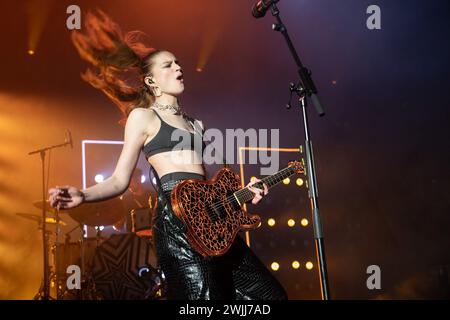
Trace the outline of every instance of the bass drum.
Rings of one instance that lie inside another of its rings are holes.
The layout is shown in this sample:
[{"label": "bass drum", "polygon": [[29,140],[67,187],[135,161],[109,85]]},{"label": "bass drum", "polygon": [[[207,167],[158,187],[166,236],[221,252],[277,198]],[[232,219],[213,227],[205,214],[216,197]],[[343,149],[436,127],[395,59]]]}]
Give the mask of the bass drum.
[{"label": "bass drum", "polygon": [[[67,278],[67,268],[71,265],[78,265],[81,269],[82,263],[82,256],[83,250],[81,242],[77,241],[78,242],[67,242],[60,244],[60,250],[58,254],[56,254],[56,246],[52,246],[52,252],[54,256],[55,266],[56,271],[60,277]],[[87,238],[83,240],[84,254],[84,266],[87,272],[92,264],[93,259],[96,249],[104,240],[104,238],[99,239],[93,238]]]},{"label": "bass drum", "polygon": [[114,234],[97,248],[95,253],[91,270],[91,274],[95,287],[96,295],[106,300],[156,300],[165,299],[165,279],[157,264],[156,254],[151,240],[145,238],[141,238],[132,233],[127,233],[123,234]]}]

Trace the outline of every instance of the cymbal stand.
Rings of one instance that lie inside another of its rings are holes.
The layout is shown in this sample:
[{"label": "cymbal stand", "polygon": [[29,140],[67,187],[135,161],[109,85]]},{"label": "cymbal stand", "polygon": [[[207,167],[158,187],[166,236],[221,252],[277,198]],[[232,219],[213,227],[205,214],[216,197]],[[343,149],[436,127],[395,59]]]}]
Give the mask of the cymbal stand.
[{"label": "cymbal stand", "polygon": [[60,256],[61,253],[60,248],[60,244],[61,246],[59,239],[61,229],[60,228],[60,220],[59,211],[60,210],[56,209],[54,210],[56,223],[55,242],[55,272],[56,294],[56,300],[58,300],[61,298],[60,277],[60,270],[59,265],[61,261]]},{"label": "cymbal stand", "polygon": [[72,144],[67,140],[63,143],[46,147],[36,150],[29,152],[27,155],[40,154],[42,174],[42,232],[43,254],[43,280],[42,293],[41,291],[34,297],[38,297],[43,300],[50,300],[49,287],[49,277],[48,246],[48,242],[46,230],[46,199],[45,168],[45,160],[46,152],[52,149],[61,147]]},{"label": "cymbal stand", "polygon": [[[44,223],[43,224],[41,220],[38,221],[38,230],[41,230],[41,232],[45,232],[46,234],[44,238],[45,239],[44,248],[44,252],[48,255],[44,257],[44,261],[47,261],[45,265],[44,275],[46,273],[48,278],[47,279],[47,283],[45,281],[45,278],[42,279],[41,284],[39,290],[36,294],[33,299],[36,300],[53,300],[53,299],[50,294],[50,291],[49,282],[53,277],[53,273],[50,272],[50,266],[48,262],[49,247],[50,242],[49,239],[48,233],[51,233],[42,226],[46,224]],[[46,293],[46,289],[49,290]],[[47,289],[46,287],[46,283],[47,284]]]},{"label": "cymbal stand", "polygon": [[84,242],[85,236],[85,232],[84,225],[80,223],[79,225],[81,232],[80,244],[81,258],[81,288],[79,291],[79,296],[80,300],[84,300],[83,289],[84,284],[86,279],[85,268],[85,240]]}]

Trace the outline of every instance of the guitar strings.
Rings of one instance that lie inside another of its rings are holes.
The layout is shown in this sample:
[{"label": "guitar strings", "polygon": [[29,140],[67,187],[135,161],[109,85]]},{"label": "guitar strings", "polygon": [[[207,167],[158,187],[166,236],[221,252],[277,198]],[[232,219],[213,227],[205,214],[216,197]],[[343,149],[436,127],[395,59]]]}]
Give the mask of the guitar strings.
[{"label": "guitar strings", "polygon": [[[214,210],[225,209],[224,204],[222,203],[232,201],[234,198],[234,192],[233,194],[222,201],[213,203],[211,206]],[[237,192],[245,190],[251,192],[248,188],[248,187],[245,188],[240,190]],[[266,182],[263,178],[261,182],[257,182],[256,184],[258,184]],[[294,173],[289,172],[288,176],[292,175]],[[291,169],[290,167],[283,169],[286,170]],[[277,179],[273,180],[275,181],[270,181],[272,182],[276,182]],[[271,179],[269,178],[267,181],[268,181]],[[283,170],[279,172],[281,173]],[[282,173],[281,176],[282,177],[283,177]],[[283,179],[279,181],[279,182],[283,180]],[[227,214],[228,216],[228,211]],[[217,213],[216,216],[217,218]],[[225,211],[226,213],[226,210]]]},{"label": "guitar strings", "polygon": [[[230,196],[222,201],[213,203],[211,206],[212,207],[215,209],[219,209],[220,207],[224,208],[223,204],[222,203],[226,201],[230,201],[233,200],[234,196],[234,194]],[[240,190],[237,192],[245,190],[249,191],[248,187],[245,188]],[[274,179],[276,180],[270,182],[269,184],[272,182],[276,182],[277,179]],[[263,183],[266,182],[263,178],[262,184]],[[290,171],[288,176],[292,174],[291,173]],[[289,169],[291,168],[286,168],[283,170]],[[260,184],[260,182],[255,183],[258,184]],[[283,179],[279,181],[279,182],[283,180]],[[268,182],[270,179],[269,177]]]}]

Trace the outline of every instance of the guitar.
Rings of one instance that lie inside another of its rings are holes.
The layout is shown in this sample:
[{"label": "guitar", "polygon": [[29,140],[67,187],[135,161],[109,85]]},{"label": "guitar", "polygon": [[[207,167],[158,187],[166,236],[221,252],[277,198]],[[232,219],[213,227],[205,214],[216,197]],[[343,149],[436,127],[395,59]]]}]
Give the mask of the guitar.
[{"label": "guitar", "polygon": [[[258,228],[261,220],[258,215],[251,215],[242,209],[243,204],[252,200],[255,194],[246,188],[241,188],[240,177],[229,168],[223,168],[217,172],[213,179],[206,181],[195,179],[189,179],[181,182],[174,188],[171,194],[171,202],[174,213],[186,224],[187,239],[195,250],[203,256],[220,256],[226,253],[231,246],[238,231]],[[287,167],[270,176],[265,177],[252,186],[263,189],[264,182],[269,189],[285,179],[296,173],[304,173],[304,165],[298,161],[290,161]]]}]

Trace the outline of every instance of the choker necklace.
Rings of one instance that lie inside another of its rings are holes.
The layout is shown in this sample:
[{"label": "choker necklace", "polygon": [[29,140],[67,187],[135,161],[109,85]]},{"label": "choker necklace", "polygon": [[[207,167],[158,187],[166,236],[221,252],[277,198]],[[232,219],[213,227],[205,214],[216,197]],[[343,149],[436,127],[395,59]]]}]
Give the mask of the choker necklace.
[{"label": "choker necklace", "polygon": [[154,102],[152,106],[149,108],[152,108],[163,111],[169,110],[173,114],[177,115],[179,114],[183,114],[183,113],[180,106],[168,105],[164,105],[157,102]]}]

